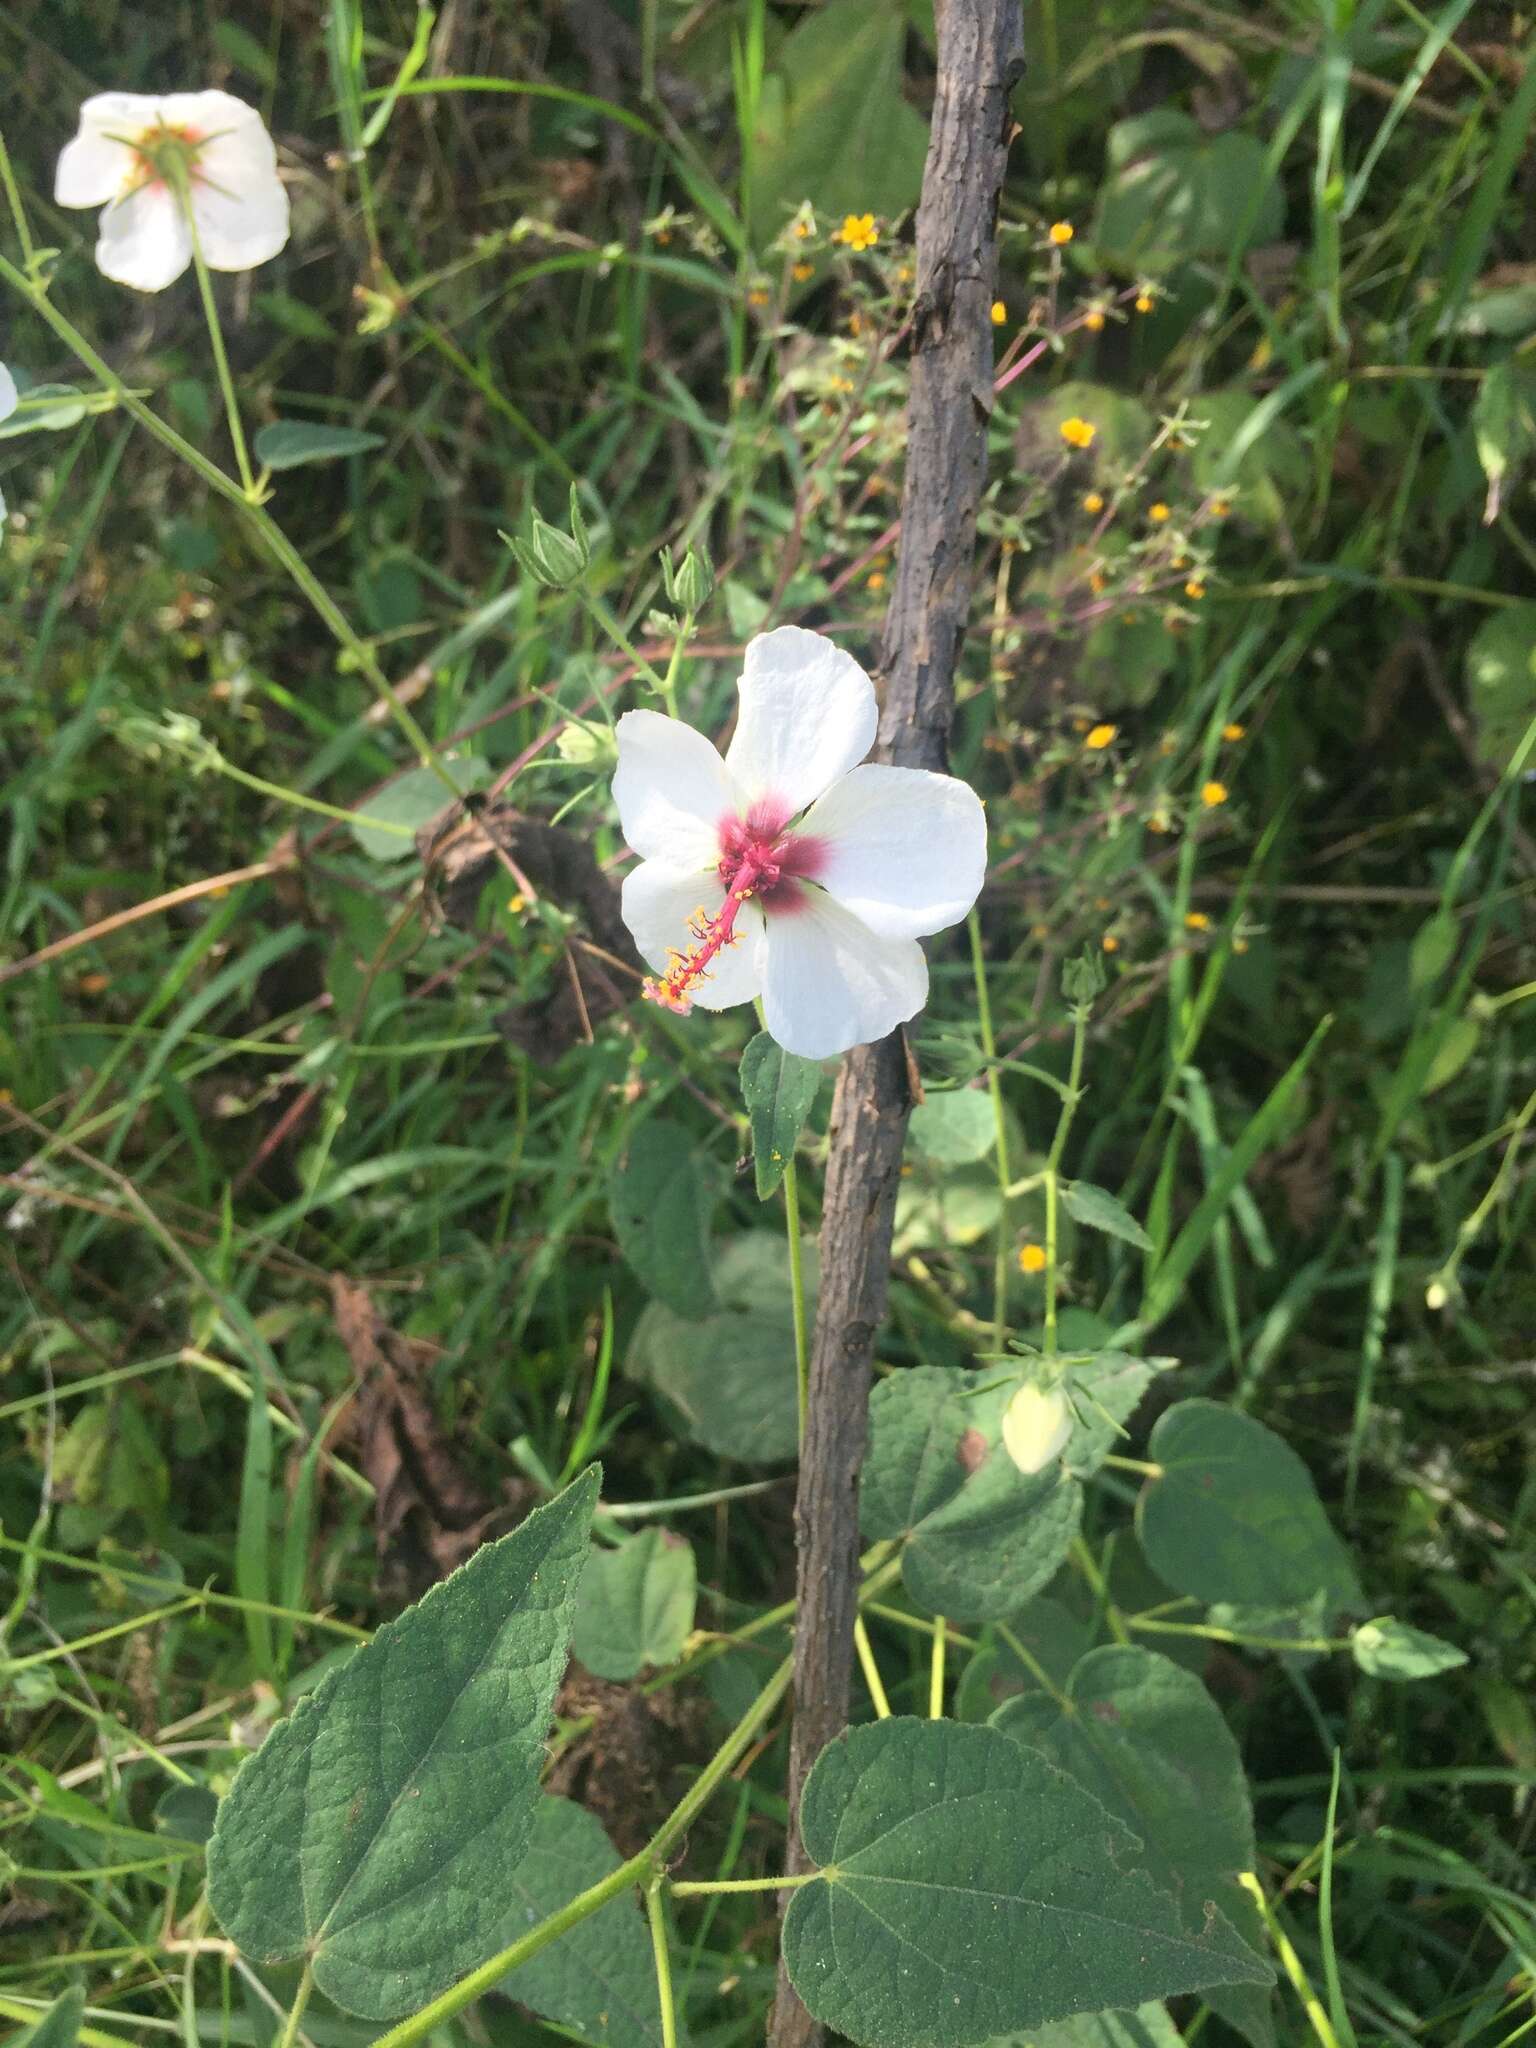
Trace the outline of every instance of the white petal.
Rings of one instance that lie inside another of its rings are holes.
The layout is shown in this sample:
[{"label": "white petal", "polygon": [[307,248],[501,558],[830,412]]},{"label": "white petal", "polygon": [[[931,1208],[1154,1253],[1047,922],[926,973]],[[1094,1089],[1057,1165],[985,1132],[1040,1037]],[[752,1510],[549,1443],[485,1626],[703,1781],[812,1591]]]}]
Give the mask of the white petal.
[{"label": "white petal", "polygon": [[227,94],[211,93],[196,96],[200,101],[222,103],[189,125],[203,128],[210,138],[198,153],[193,185],[193,208],[204,257],[211,268],[223,271],[248,270],[278,254],[289,234],[289,197],[278,176],[274,144],[255,111]]},{"label": "white petal", "polygon": [[[724,886],[715,873],[686,874],[653,861],[643,861],[623,879],[621,912],[643,958],[661,974],[667,970],[671,949],[687,952],[693,944],[688,928],[689,921],[700,908],[713,917],[723,902]],[[740,941],[717,954],[706,975],[690,992],[698,1007],[717,1011],[756,998],[762,983],[763,917],[756,903],[746,902],[739,909],[735,926]]]},{"label": "white petal", "polygon": [[813,873],[826,890],[874,931],[889,937],[916,937],[943,930],[964,918],[976,900],[985,875],[987,831],[984,808],[973,790],[959,778],[922,770],[867,763],[852,770],[812,807],[796,831],[822,842],[822,856]]},{"label": "white petal", "polygon": [[7,517],[7,511],[6,502],[3,493],[0,493],[0,526],[3,526]]},{"label": "white petal", "polygon": [[162,290],[181,276],[191,262],[191,238],[188,222],[174,193],[165,184],[146,184],[105,209],[100,218],[96,258],[99,269],[110,279],[145,292]]},{"label": "white petal", "polygon": [[16,409],[18,400],[17,389],[12,374],[4,364],[0,362],[0,421],[6,420]]},{"label": "white petal", "polygon": [[619,757],[612,790],[628,845],[645,859],[661,861],[682,872],[712,868],[720,858],[719,824],[738,813],[738,799],[724,761],[706,737],[681,722],[649,710],[627,712],[617,723]]},{"label": "white petal", "polygon": [[138,167],[131,146],[122,138],[133,137],[158,123],[160,101],[151,96],[116,92],[94,95],[81,105],[78,133],[60,154],[55,181],[55,202],[67,207],[86,207],[104,204],[117,197],[134,179]]},{"label": "white petal", "polygon": [[259,114],[245,101],[220,89],[205,89],[197,92],[170,93],[158,96],[153,102],[160,124],[170,128],[183,129],[200,140],[243,125],[262,126]]},{"label": "white petal", "polygon": [[1044,1389],[1028,1382],[1019,1388],[1006,1409],[1002,1423],[1002,1443],[1013,1463],[1026,1475],[1036,1474],[1061,1453],[1072,1434],[1073,1420],[1070,1406],[1059,1389]]},{"label": "white petal", "polygon": [[739,687],[740,709],[737,727],[726,757],[733,779],[749,799],[782,807],[784,821],[804,809],[865,756],[875,740],[878,712],[873,684],[857,662],[825,636],[790,625],[752,639],[747,648]]},{"label": "white petal", "polygon": [[927,963],[916,941],[878,936],[825,893],[809,887],[796,911],[769,917],[763,992],[766,1027],[783,1048],[807,1058],[825,1058],[880,1038],[917,1013],[927,999]]}]

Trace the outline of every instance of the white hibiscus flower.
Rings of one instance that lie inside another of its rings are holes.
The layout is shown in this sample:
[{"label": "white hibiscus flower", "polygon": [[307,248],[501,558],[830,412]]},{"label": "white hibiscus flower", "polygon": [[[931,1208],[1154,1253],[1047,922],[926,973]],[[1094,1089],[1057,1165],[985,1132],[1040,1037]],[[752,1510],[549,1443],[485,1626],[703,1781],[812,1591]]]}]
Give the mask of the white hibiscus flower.
[{"label": "white hibiscus flower", "polygon": [[982,805],[968,785],[949,775],[862,762],[877,736],[874,686],[858,664],[824,636],[792,626],[754,638],[746,650],[737,727],[725,758],[695,729],[653,711],[631,711],[620,720],[614,794],[628,845],[643,858],[623,882],[622,913],[643,957],[658,973],[644,993],[676,1011],[726,1008],[761,996],[768,1031],[787,1051],[822,1059],[885,1035],[918,1012],[927,998],[927,965],[917,940],[963,920],[978,895],[986,868],[986,825]]},{"label": "white hibiscus flower", "polygon": [[[4,364],[0,364],[0,423],[8,418],[17,409],[18,393],[12,374]],[[4,523],[6,515],[5,497],[0,493],[0,527]]]},{"label": "white hibiscus flower", "polygon": [[[54,198],[66,207],[102,206],[96,257],[99,269],[112,280],[149,293],[163,289],[181,276],[193,259],[192,221],[207,265],[219,271],[251,270],[280,251],[289,237],[288,195],[278,178],[274,145],[255,109],[221,90],[151,96],[114,92],[92,96],[81,107],[79,132],[60,154]],[[184,169],[191,219],[179,190],[178,163]]]}]

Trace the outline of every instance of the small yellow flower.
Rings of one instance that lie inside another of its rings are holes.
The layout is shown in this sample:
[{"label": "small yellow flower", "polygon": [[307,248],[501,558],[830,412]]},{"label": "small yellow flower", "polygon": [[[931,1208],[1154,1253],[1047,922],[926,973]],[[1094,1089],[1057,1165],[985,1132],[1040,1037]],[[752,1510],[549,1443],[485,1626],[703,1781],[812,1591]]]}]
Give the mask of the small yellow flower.
[{"label": "small yellow flower", "polygon": [[1160,524],[1166,522],[1171,516],[1171,508],[1164,502],[1158,501],[1149,508],[1149,518],[1153,523]]},{"label": "small yellow flower", "polygon": [[521,914],[526,908],[526,898],[519,892],[512,895],[509,899],[507,905],[508,913],[515,916]]},{"label": "small yellow flower", "polygon": [[1213,499],[1209,508],[1211,516],[1215,519],[1222,520],[1228,517],[1231,509],[1230,502],[1224,498],[1218,497]]},{"label": "small yellow flower", "polygon": [[662,227],[655,231],[655,240],[659,246],[665,247],[670,244],[672,237],[670,229]]},{"label": "small yellow flower", "polygon": [[867,587],[872,591],[878,592],[884,588],[887,580],[884,571],[876,570],[867,577]]},{"label": "small yellow flower", "polygon": [[1222,739],[1229,743],[1236,743],[1242,740],[1246,734],[1246,728],[1243,724],[1234,721],[1227,724],[1222,728]]},{"label": "small yellow flower", "polygon": [[1104,509],[1104,497],[1096,491],[1092,491],[1084,495],[1082,502],[1082,510],[1091,515],[1096,515]]},{"label": "small yellow flower", "polygon": [[1101,912],[1110,910],[1112,906],[1111,898],[1099,896],[1094,899],[1094,908]]},{"label": "small yellow flower", "polygon": [[795,281],[801,283],[808,281],[814,274],[814,265],[807,261],[798,261],[792,267],[792,276]]},{"label": "small yellow flower", "polygon": [[1102,573],[1096,571],[1091,573],[1088,579],[1090,591],[1096,595],[1102,594],[1106,587],[1106,580]]},{"label": "small yellow flower", "polygon": [[1062,439],[1070,446],[1077,449],[1087,449],[1095,439],[1096,428],[1092,423],[1074,415],[1062,421],[1059,429]]},{"label": "small yellow flower", "polygon": [[813,232],[813,222],[803,217],[794,221],[793,230],[795,238],[801,240],[809,239]]},{"label": "small yellow flower", "polygon": [[1048,231],[1048,239],[1055,247],[1062,247],[1070,243],[1074,236],[1074,229],[1071,223],[1066,221],[1057,221],[1051,225]]},{"label": "small yellow flower", "polygon": [[764,287],[755,287],[750,289],[747,295],[748,304],[755,308],[764,308],[770,303],[770,293]]},{"label": "small yellow flower", "polygon": [[1249,942],[1247,938],[1238,935],[1232,941],[1232,952],[1240,955],[1245,954],[1249,949]]},{"label": "small yellow flower", "polygon": [[1200,578],[1196,577],[1188,580],[1184,587],[1185,596],[1192,601],[1197,601],[1203,598],[1205,591],[1205,584]]},{"label": "small yellow flower", "polygon": [[1105,933],[1101,940],[1101,950],[1108,954],[1112,954],[1118,951],[1120,946],[1120,940],[1112,933]]},{"label": "small yellow flower", "polygon": [[1114,723],[1098,723],[1085,736],[1084,745],[1089,750],[1101,751],[1109,747],[1117,736],[1118,728]]},{"label": "small yellow flower", "polygon": [[1145,315],[1152,310],[1154,302],[1152,295],[1146,289],[1138,292],[1134,304],[1136,313]]},{"label": "small yellow flower", "polygon": [[1171,566],[1176,569],[1181,569],[1186,566],[1188,557],[1182,552],[1174,554],[1171,560]]},{"label": "small yellow flower", "polygon": [[990,315],[993,326],[999,326],[1005,324],[1008,317],[1006,303],[1001,299],[997,299],[991,304]]},{"label": "small yellow flower", "polygon": [[1020,1270],[1027,1275],[1033,1275],[1043,1272],[1047,1264],[1046,1252],[1041,1245],[1034,1243],[1025,1243],[1018,1252],[1018,1262]]},{"label": "small yellow flower", "polygon": [[1208,914],[1197,911],[1193,911],[1186,914],[1184,921],[1186,929],[1198,932],[1210,929],[1211,920]]},{"label": "small yellow flower", "polygon": [[1203,785],[1200,794],[1202,804],[1208,808],[1216,808],[1226,803],[1228,799],[1228,789],[1221,781],[1212,779]]},{"label": "small yellow flower", "polygon": [[1101,331],[1105,324],[1105,317],[1102,311],[1096,308],[1088,311],[1084,316],[1082,324],[1087,331],[1094,333]]},{"label": "small yellow flower", "polygon": [[834,233],[833,239],[841,242],[855,252],[867,251],[878,242],[878,232],[873,214],[867,213],[860,215],[849,214],[845,217],[840,229]]},{"label": "small yellow flower", "polygon": [[100,971],[86,972],[79,976],[76,986],[79,993],[87,997],[93,997],[104,993],[111,986],[111,978],[107,973]]}]

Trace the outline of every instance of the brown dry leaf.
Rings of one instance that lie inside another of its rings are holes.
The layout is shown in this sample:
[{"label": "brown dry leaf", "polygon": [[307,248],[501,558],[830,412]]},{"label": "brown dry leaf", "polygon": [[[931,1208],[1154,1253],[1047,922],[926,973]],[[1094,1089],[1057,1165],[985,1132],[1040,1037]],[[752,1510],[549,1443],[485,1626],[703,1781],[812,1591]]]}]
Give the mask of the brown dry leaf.
[{"label": "brown dry leaf", "polygon": [[467,815],[461,807],[451,807],[417,833],[417,846],[424,863],[428,911],[438,922],[472,926],[482,891],[500,865],[492,837],[533,891],[575,916],[582,930],[571,934],[564,962],[556,966],[549,993],[532,1003],[507,1009],[494,1020],[507,1039],[541,1064],[555,1060],[574,1044],[589,1041],[594,1026],[638,997],[645,969],[621,916],[619,886],[602,871],[585,838],[531,818],[509,804],[489,804]]},{"label": "brown dry leaf", "polygon": [[419,1384],[421,1349],[382,1321],[365,1286],[338,1272],[330,1277],[336,1327],[358,1378],[358,1392],[349,1421],[363,1472],[375,1488],[375,1542],[381,1566],[412,1597],[460,1564],[485,1540],[490,1526],[501,1519],[511,1526],[532,1504],[531,1489],[515,1488],[517,1496],[499,1504],[485,1494],[456,1459]]}]

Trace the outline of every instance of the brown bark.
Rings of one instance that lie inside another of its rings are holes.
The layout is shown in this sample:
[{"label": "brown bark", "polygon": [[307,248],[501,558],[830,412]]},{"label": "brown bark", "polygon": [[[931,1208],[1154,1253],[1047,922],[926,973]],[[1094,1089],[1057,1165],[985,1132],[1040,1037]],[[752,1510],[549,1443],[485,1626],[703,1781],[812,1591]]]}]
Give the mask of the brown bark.
[{"label": "brown bark", "polygon": [[[986,428],[992,400],[993,330],[989,314],[996,290],[995,225],[1011,126],[1007,99],[1024,66],[1020,0],[938,0],[938,84],[916,230],[917,272],[901,544],[881,652],[886,696],[875,757],[902,765],[943,769],[953,712],[955,666],[969,616],[976,515],[986,470]],[[805,1779],[817,1753],[846,1726],[858,1571],[858,1476],[864,1453],[873,1340],[885,1312],[893,1211],[910,1101],[905,1050],[900,1033],[847,1055],[835,1097],[821,1242],[821,1294],[810,1368],[810,1396],[796,1511],[798,1571],[794,1717],[789,1777],[791,1874],[806,1868],[795,1819]],[[809,2048],[823,2037],[782,1973],[768,2035],[771,2048]]]}]

